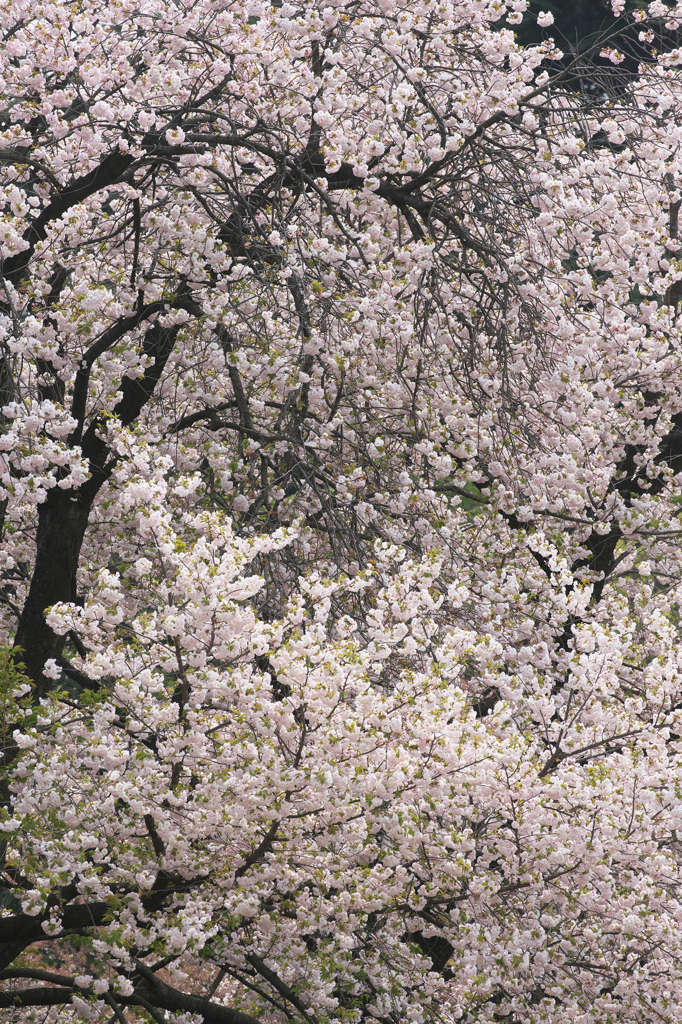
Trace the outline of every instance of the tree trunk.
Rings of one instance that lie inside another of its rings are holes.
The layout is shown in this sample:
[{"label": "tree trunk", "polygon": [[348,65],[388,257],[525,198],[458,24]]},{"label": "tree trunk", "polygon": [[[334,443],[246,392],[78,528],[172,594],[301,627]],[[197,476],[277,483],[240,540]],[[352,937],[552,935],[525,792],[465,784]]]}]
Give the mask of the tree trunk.
[{"label": "tree trunk", "polygon": [[43,673],[45,660],[60,656],[64,639],[54,633],[44,619],[45,610],[56,603],[76,600],[76,575],[81,547],[92,503],[74,491],[61,491],[56,488],[49,492],[47,499],[38,509],[38,519],[36,559],[29,592],[23,609],[15,639],[15,647],[21,648],[23,664],[35,684],[38,697],[44,694],[48,683]]}]

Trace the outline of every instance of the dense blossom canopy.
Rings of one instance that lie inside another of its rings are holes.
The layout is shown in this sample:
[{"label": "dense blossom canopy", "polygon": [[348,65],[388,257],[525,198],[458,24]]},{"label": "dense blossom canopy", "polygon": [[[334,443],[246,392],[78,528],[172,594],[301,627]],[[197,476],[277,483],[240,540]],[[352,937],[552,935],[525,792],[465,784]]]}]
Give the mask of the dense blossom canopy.
[{"label": "dense blossom canopy", "polygon": [[[671,45],[682,22],[682,4],[615,1],[592,55],[604,70],[600,87],[586,90],[552,34],[552,10],[526,12],[526,0],[0,0],[0,737],[0,1022],[148,1024],[404,1024],[674,1024],[682,1018],[682,655],[681,651],[682,297],[682,51]],[[620,75],[623,31],[647,59]],[[514,32],[532,15],[539,42],[522,46]]]}]

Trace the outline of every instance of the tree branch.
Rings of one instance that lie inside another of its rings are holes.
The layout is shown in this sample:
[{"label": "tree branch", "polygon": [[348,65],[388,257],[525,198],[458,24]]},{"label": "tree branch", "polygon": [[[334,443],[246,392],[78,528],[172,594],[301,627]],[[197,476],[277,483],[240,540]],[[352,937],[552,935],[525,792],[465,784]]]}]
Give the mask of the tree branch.
[{"label": "tree branch", "polygon": [[28,247],[6,260],[0,270],[0,275],[10,282],[16,287],[24,276],[37,244],[46,238],[48,226],[71,208],[86,199],[92,194],[117,182],[133,166],[134,158],[116,149],[105,157],[98,166],[83,176],[71,180],[28,227],[22,236]]}]

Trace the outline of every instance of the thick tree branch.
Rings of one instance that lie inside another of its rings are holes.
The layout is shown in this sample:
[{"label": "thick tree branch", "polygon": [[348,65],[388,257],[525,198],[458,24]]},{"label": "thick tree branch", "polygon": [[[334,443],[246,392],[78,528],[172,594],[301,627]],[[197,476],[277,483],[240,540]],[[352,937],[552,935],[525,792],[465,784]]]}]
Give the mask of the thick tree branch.
[{"label": "thick tree branch", "polygon": [[[205,1024],[259,1024],[256,1018],[237,1010],[213,1002],[207,997],[196,996],[182,992],[165,983],[143,964],[138,962],[136,966],[138,972],[146,984],[139,987],[147,1000],[157,1008],[171,1011],[175,1010],[199,1014]],[[131,1001],[135,999],[133,994]]]},{"label": "thick tree branch", "polygon": [[36,246],[47,237],[47,227],[74,206],[80,203],[95,193],[118,182],[134,163],[134,158],[116,149],[104,158],[99,165],[85,175],[70,181],[29,226],[25,231],[23,237],[27,247],[23,251],[7,259],[0,268],[0,275],[16,287],[26,272]]}]

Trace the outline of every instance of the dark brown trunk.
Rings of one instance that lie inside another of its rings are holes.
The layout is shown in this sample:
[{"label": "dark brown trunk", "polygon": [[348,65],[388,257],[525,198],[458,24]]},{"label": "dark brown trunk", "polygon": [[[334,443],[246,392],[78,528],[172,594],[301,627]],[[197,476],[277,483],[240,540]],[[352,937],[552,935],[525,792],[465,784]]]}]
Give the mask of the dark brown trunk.
[{"label": "dark brown trunk", "polygon": [[36,559],[29,592],[21,615],[14,646],[21,649],[23,664],[36,685],[37,697],[45,692],[47,681],[43,675],[45,660],[60,656],[64,639],[54,633],[45,620],[45,610],[58,602],[70,602],[76,600],[76,578],[81,546],[88,520],[91,504],[71,491],[61,491],[55,488],[49,492],[47,499],[38,509],[38,519]]}]

